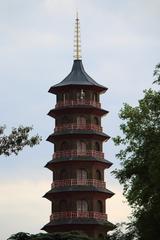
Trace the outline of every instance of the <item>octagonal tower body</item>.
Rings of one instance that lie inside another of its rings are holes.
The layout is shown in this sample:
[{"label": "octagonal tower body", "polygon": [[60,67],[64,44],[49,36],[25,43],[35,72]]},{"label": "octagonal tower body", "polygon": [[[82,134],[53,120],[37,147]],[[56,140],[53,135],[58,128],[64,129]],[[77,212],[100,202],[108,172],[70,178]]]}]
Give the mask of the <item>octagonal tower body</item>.
[{"label": "octagonal tower body", "polygon": [[51,87],[48,91],[56,95],[57,101],[55,108],[49,111],[48,115],[55,119],[55,127],[54,132],[49,136],[47,140],[54,144],[54,153],[51,161],[49,161],[45,166],[53,172],[53,181],[51,185],[51,189],[43,196],[51,201],[52,211],[49,223],[45,225],[42,229],[48,232],[63,232],[75,230],[79,230],[84,232],[88,235],[94,237],[102,237],[115,226],[109,222],[106,212],[106,199],[113,197],[113,192],[107,189],[104,180],[104,170],[113,164],[104,158],[103,147],[103,142],[108,140],[109,136],[102,131],[101,118],[109,112],[101,108],[100,99],[100,95],[108,89],[93,80],[85,71],[83,67],[82,60],[74,60],[72,69],[69,75],[60,83]]}]

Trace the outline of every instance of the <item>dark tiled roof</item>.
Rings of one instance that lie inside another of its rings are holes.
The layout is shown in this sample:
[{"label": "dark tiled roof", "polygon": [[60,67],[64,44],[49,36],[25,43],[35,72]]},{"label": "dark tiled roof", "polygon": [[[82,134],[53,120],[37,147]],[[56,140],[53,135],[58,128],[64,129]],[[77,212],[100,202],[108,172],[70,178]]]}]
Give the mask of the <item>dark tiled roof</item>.
[{"label": "dark tiled roof", "polygon": [[81,137],[81,136],[86,135],[90,135],[92,137],[100,137],[104,140],[107,140],[111,137],[106,134],[102,132],[99,132],[91,130],[63,130],[65,131],[57,132],[56,132],[50,135],[49,136],[46,140],[52,143],[53,143],[55,138],[58,137],[73,137],[74,135],[77,136],[77,135]]},{"label": "dark tiled roof", "polygon": [[110,166],[112,165],[112,162],[109,161],[105,159],[100,159],[93,157],[83,156],[79,156],[77,157],[62,157],[57,159],[55,158],[48,162],[48,163],[44,166],[47,167],[52,164],[56,163],[72,161],[86,161],[84,162],[88,161],[92,161],[101,162],[106,164]]},{"label": "dark tiled roof", "polygon": [[85,113],[92,113],[96,114],[95,113],[100,116],[103,116],[109,113],[108,111],[103,109],[94,107],[95,106],[87,105],[89,106],[81,105],[82,106],[76,105],[72,105],[74,106],[68,106],[61,108],[59,108],[51,109],[48,113],[49,116],[54,117],[58,115],[59,114],[67,114],[80,113],[78,112]]},{"label": "dark tiled roof", "polygon": [[67,86],[72,85],[95,86],[99,88],[103,91],[107,90],[107,88],[99,84],[95,81],[85,72],[82,62],[82,60],[74,60],[73,66],[71,71],[70,73],[64,80],[57,84],[51,87],[49,91],[50,92],[52,93],[53,92],[55,88]]},{"label": "dark tiled roof", "polygon": [[48,197],[49,195],[54,193],[69,192],[78,192],[76,191],[81,192],[100,192],[108,194],[109,197],[113,196],[114,194],[113,192],[107,189],[100,188],[93,186],[89,185],[91,186],[74,185],[76,186],[67,186],[54,188],[47,192],[44,196],[44,197]]},{"label": "dark tiled roof", "polygon": [[82,225],[86,224],[91,225],[101,225],[108,229],[113,230],[115,227],[115,225],[110,222],[106,220],[102,220],[90,218],[74,218],[76,219],[72,218],[73,219],[69,218],[71,219],[61,219],[52,221],[45,225],[42,229],[43,230],[48,229],[46,228],[55,226],[64,225],[71,225],[73,224],[78,225]]}]

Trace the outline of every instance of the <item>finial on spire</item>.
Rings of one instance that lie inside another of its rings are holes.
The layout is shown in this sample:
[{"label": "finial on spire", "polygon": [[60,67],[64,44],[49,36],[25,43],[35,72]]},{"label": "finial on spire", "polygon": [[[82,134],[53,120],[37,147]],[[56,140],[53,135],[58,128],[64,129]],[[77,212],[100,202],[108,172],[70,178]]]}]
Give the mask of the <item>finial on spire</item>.
[{"label": "finial on spire", "polygon": [[74,59],[76,60],[80,60],[81,58],[81,47],[80,32],[80,23],[78,15],[78,10],[76,13],[75,31],[74,40]]}]

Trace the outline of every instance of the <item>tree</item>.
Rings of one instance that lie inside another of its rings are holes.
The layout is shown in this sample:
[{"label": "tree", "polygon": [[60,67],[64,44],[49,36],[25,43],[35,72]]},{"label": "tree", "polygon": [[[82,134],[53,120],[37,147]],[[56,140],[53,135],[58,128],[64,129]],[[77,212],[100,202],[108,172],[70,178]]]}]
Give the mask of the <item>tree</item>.
[{"label": "tree", "polygon": [[130,224],[124,223],[119,223],[121,224],[117,224],[115,230],[113,232],[106,236],[105,240],[132,240],[136,239],[133,237],[137,235],[136,233],[136,229],[132,226]]},{"label": "tree", "polygon": [[153,76],[155,77],[155,79],[153,83],[158,83],[156,84],[160,85],[160,63],[156,65]]},{"label": "tree", "polygon": [[30,240],[30,234],[29,233],[19,232],[19,233],[11,235],[12,236],[7,239],[8,240]]},{"label": "tree", "polygon": [[11,237],[6,240],[93,240],[84,234],[80,232],[78,232],[72,231],[72,232],[54,233],[48,233],[30,234],[22,232],[12,235],[11,236]]},{"label": "tree", "polygon": [[[119,115],[123,122],[120,126],[120,128],[123,134],[122,137],[118,136],[114,138],[115,144],[121,146],[121,149],[117,155],[121,162],[121,169],[113,171],[115,175],[124,187],[124,194],[133,210],[133,220],[132,224],[137,230],[139,240],[156,240],[160,239],[159,233],[160,225],[160,91],[150,89],[144,91],[144,98],[138,101],[138,106],[133,107],[126,103],[121,110]],[[154,83],[160,85],[160,64],[158,64],[155,69],[154,73],[155,79]]]},{"label": "tree", "polygon": [[40,143],[41,139],[38,135],[30,137],[29,136],[30,131],[34,128],[30,127],[26,127],[20,126],[17,128],[12,128],[12,130],[10,134],[6,136],[4,132],[6,128],[5,126],[0,126],[0,155],[3,155],[8,156],[14,153],[15,154],[17,155],[25,146],[29,146],[32,147]]}]

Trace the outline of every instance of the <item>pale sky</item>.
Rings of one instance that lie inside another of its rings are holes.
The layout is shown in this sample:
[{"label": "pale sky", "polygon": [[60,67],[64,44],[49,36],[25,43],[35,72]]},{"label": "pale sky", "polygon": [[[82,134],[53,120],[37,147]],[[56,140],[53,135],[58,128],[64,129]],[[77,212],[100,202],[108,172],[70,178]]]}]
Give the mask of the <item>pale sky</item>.
[{"label": "pale sky", "polygon": [[[0,203],[0,224],[1,228],[0,239],[4,240],[12,234],[21,231],[33,233],[38,233],[41,227],[49,221],[50,209],[50,202],[42,197],[50,188],[51,180],[51,172],[43,167],[51,158],[53,151],[53,145],[44,140],[53,132],[54,120],[46,115],[55,103],[55,97],[48,93],[48,89],[53,85],[61,81],[71,70],[73,59],[73,38],[75,15],[78,8],[81,25],[82,57],[85,69],[89,75],[99,83],[109,88],[106,94],[101,97],[102,106],[110,112],[103,120],[103,126],[104,132],[113,137],[120,133],[119,128],[120,121],[117,114],[125,101],[132,105],[137,105],[137,100],[143,96],[143,89],[152,87],[152,83],[154,66],[160,61],[160,30],[159,26],[160,18],[159,10],[160,6],[160,0],[100,0],[24,0],[0,0],[0,78],[1,82],[0,93],[0,103],[1,125],[6,124],[9,129],[20,124],[34,126],[34,133],[39,133],[43,138],[42,144],[32,149],[27,148],[17,156],[9,157],[0,156],[0,188],[1,192]],[[109,221],[114,223],[127,220],[130,211],[125,200],[122,195],[122,188],[110,172],[120,165],[115,155],[118,150],[113,144],[112,139],[104,145],[105,158],[115,163],[106,173],[107,188],[115,192],[115,196],[107,202],[107,210]]]}]

